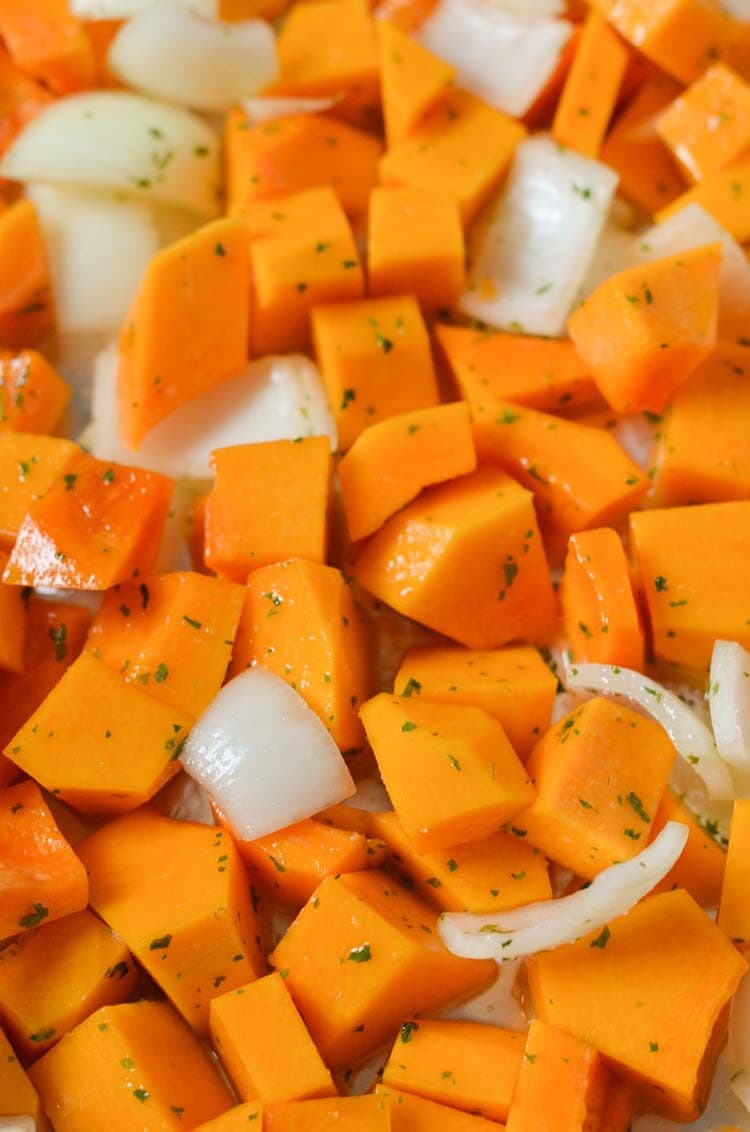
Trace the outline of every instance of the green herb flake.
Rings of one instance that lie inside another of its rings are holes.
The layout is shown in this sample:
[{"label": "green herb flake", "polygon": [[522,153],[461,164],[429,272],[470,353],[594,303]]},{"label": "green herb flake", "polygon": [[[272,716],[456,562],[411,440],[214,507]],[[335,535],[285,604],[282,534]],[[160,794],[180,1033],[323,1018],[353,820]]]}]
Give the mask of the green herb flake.
[{"label": "green herb flake", "polygon": [[359,964],[367,962],[372,959],[371,948],[369,943],[365,943],[357,947],[352,948],[349,953],[348,959],[353,962]]}]

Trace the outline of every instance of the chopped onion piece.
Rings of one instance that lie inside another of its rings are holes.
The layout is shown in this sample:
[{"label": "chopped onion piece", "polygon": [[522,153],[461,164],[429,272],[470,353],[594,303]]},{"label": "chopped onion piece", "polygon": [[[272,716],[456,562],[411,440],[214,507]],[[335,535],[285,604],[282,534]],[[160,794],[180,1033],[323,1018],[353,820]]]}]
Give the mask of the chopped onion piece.
[{"label": "chopped onion piece", "polygon": [[[318,370],[310,360],[300,355],[270,357],[251,362],[242,374],[224,381],[176,410],[148,433],[138,453],[137,463],[175,478],[210,479],[209,455],[214,449],[249,443],[316,435],[328,435],[334,451],[337,445],[337,433]],[[117,347],[114,343],[101,353],[96,363],[93,390],[92,420],[85,433],[85,445],[99,458],[127,464],[135,463],[136,456],[120,441],[116,390],[118,357]]]},{"label": "chopped onion piece", "polygon": [[160,4],[144,10],[122,26],[110,46],[108,61],[110,70],[127,85],[145,94],[207,112],[221,113],[230,109],[236,102],[261,90],[276,77],[278,70],[275,38],[272,27],[263,20],[251,20],[235,23],[225,23],[206,19],[180,8]]},{"label": "chopped onion piece", "polygon": [[316,714],[284,680],[260,666],[248,669],[223,687],[192,729],[180,758],[186,771],[204,787],[226,816],[237,837],[251,841],[297,822],[352,796],[356,787],[336,744]]},{"label": "chopped onion piece", "polygon": [[518,959],[498,967],[498,976],[490,986],[478,995],[438,1011],[435,1016],[442,1019],[480,1023],[518,1032],[525,1033],[528,1023],[516,990],[516,979],[520,973],[522,960]]},{"label": "chopped onion piece", "polygon": [[497,328],[546,336],[559,336],[585,277],[606,218],[617,183],[617,176],[603,164],[562,148],[549,137],[540,135],[523,142],[518,148],[506,188],[502,191],[478,246],[478,252],[470,272],[468,290],[461,300],[462,311]]},{"label": "chopped onion piece", "polygon": [[427,49],[456,67],[459,85],[489,104],[514,117],[521,117],[532,107],[558,66],[560,54],[572,35],[572,24],[563,20],[529,18],[506,9],[492,0],[440,0],[413,34]]},{"label": "chopped onion piece", "polygon": [[340,97],[273,97],[262,97],[243,99],[241,105],[251,123],[255,124],[291,115],[324,113],[329,110],[340,101]]},{"label": "chopped onion piece", "polygon": [[[122,20],[129,19],[161,3],[161,0],[69,0],[72,13],[80,19],[111,19]],[[171,5],[185,11],[193,12],[208,18],[218,18],[220,5],[220,0],[169,0]]]},{"label": "chopped onion piece", "polygon": [[8,1116],[0,1117],[0,1132],[37,1132],[37,1124],[33,1117],[22,1115],[16,1116]]},{"label": "chopped onion piece", "polygon": [[624,915],[654,888],[672,868],[682,852],[688,837],[688,827],[678,822],[668,822],[651,844],[633,858],[606,868],[584,889],[565,897],[536,903],[498,914],[480,915],[465,913],[446,913],[439,922],[439,934],[449,951],[462,958],[509,960],[553,949],[576,940],[607,925],[612,920]]},{"label": "chopped onion piece", "polygon": [[217,132],[202,119],[182,108],[167,105],[133,93],[114,91],[98,91],[65,97],[49,105],[26,126],[7,151],[0,163],[0,175],[16,181],[36,181],[123,193],[141,201],[168,203],[205,217],[215,216],[219,210],[220,169],[219,156],[220,144]]},{"label": "chopped onion piece", "polygon": [[750,0],[719,0],[719,5],[725,13],[742,23],[750,23]]},{"label": "chopped onion piece", "polygon": [[726,229],[698,204],[690,204],[656,225],[641,233],[634,242],[634,261],[643,263],[688,251],[710,243],[719,242],[722,250],[722,262],[719,281],[719,337],[733,339],[746,335],[750,317],[750,266],[743,250]]},{"label": "chopped onion piece", "polygon": [[584,691],[621,697],[638,706],[664,728],[685,765],[678,764],[678,784],[681,791],[688,792],[695,775],[701,780],[709,799],[726,799],[734,797],[735,789],[729,769],[719,756],[709,728],[673,693],[654,681],[633,670],[601,664],[570,664],[564,679],[569,690]]},{"label": "chopped onion piece", "polygon": [[33,184],[27,187],[27,195],[35,205],[41,223],[54,295],[57,325],[62,334],[115,333],[126,315],[148,263],[160,247],[159,233],[152,210],[146,204],[110,195],[63,186]]},{"label": "chopped onion piece", "polygon": [[633,233],[626,229],[611,216],[607,220],[595,247],[586,275],[579,294],[581,299],[585,299],[604,282],[613,275],[634,265],[635,259]]},{"label": "chopped onion piece", "polygon": [[180,773],[169,781],[156,796],[153,803],[173,820],[213,826],[217,824],[209,796],[201,785],[185,773]]},{"label": "chopped onion piece", "polygon": [[657,443],[659,430],[659,422],[649,418],[646,414],[637,413],[617,416],[616,424],[610,433],[635,463],[645,471],[652,466],[652,453]]},{"label": "chopped onion piece", "polygon": [[750,654],[739,643],[727,641],[716,641],[712,654],[709,679],[710,691],[709,699],[711,722],[719,755],[725,762],[742,771],[750,771]]}]

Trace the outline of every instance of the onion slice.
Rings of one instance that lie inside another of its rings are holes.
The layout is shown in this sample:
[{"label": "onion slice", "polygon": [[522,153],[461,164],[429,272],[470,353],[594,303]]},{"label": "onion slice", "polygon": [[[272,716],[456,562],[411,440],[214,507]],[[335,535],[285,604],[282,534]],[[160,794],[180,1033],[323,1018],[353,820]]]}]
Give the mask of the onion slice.
[{"label": "onion slice", "polygon": [[145,10],[123,25],[110,46],[108,60],[110,70],[128,86],[145,94],[206,112],[220,113],[228,110],[238,101],[259,91],[276,78],[278,71],[275,37],[271,26],[263,20],[250,20],[234,23],[226,23],[208,19],[173,6],[158,4]]},{"label": "onion slice", "polygon": [[719,754],[724,761],[739,770],[750,771],[750,654],[739,643],[717,640],[714,645],[710,668],[709,684],[710,688],[709,701],[712,728]]},{"label": "onion slice", "polygon": [[127,91],[96,91],[58,99],[35,117],[16,138],[0,162],[0,175],[15,181],[36,181],[116,192],[144,201],[155,201],[176,206],[204,217],[214,217],[219,211],[220,166],[219,157],[220,144],[217,132],[202,119],[181,108],[167,105]]},{"label": "onion slice", "polygon": [[562,898],[539,902],[496,915],[477,915],[465,913],[447,913],[440,918],[438,929],[445,946],[455,955],[471,959],[492,959],[506,961],[548,950],[570,943],[598,929],[602,929],[612,920],[626,914],[666,876],[681,854],[688,837],[688,827],[678,822],[668,822],[651,844],[635,857],[604,869],[587,888]]},{"label": "onion slice", "polygon": [[225,815],[235,833],[240,839],[253,840],[309,817],[352,796],[356,788],[341,753],[320,719],[284,680],[260,666],[245,671],[224,686],[192,729],[180,758],[189,775],[201,784]]},{"label": "onion slice", "polygon": [[340,101],[340,96],[320,97],[296,97],[290,96],[282,97],[268,96],[242,99],[241,105],[245,112],[249,121],[254,124],[273,120],[282,117],[300,114],[312,114],[323,113],[329,110]]},{"label": "onion slice", "polygon": [[[129,19],[155,6],[161,0],[68,0],[72,14],[81,19],[93,20],[98,19],[111,19],[122,20]],[[220,0],[168,0],[172,6],[210,18],[218,18],[220,5]]]},{"label": "onion slice", "polygon": [[684,763],[684,767],[677,766],[679,790],[688,792],[695,775],[701,780],[709,799],[727,799],[735,797],[735,788],[730,771],[719,755],[710,730],[677,696],[656,682],[631,669],[598,664],[570,664],[564,681],[570,690],[583,691],[620,697],[636,705],[663,727]]}]

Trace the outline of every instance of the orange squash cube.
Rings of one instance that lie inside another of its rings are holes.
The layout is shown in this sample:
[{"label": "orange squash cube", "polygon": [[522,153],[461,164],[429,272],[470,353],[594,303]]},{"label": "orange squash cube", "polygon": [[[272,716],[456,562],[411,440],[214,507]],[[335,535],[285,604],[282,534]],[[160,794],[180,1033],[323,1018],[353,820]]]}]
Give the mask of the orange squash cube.
[{"label": "orange squash cube", "polygon": [[430,703],[416,698],[394,697],[384,693],[365,703],[360,713],[382,777],[404,830],[419,852],[443,851],[451,846],[487,837],[532,803],[535,795],[524,769],[498,721],[479,708]]},{"label": "orange squash cube", "polygon": [[417,496],[423,488],[474,471],[476,458],[468,410],[463,403],[459,402],[389,418],[364,430],[338,465],[337,469],[350,538],[355,541],[372,534],[392,515]]},{"label": "orange squash cube", "polygon": [[140,1127],[160,1128],[174,1132],[183,1126],[191,1128],[230,1109],[233,1097],[201,1044],[168,1003],[143,1000],[136,1003],[104,1007],[88,1017],[73,1032],[33,1066],[30,1075],[57,1132],[81,1132],[96,1125],[106,1111],[108,1128],[117,1129]]},{"label": "orange squash cube", "polygon": [[72,441],[62,438],[33,435],[29,433],[0,431],[0,538],[0,547],[10,550],[32,504],[43,496],[57,482],[80,451]]},{"label": "orange squash cube", "polygon": [[631,537],[650,621],[654,655],[657,659],[699,671],[707,670],[715,639],[732,640],[750,648],[750,605],[748,601],[746,570],[747,541],[750,536],[750,500],[646,511],[633,514],[630,521]]},{"label": "orange squash cube", "polygon": [[[242,110],[235,108],[228,115],[224,134],[227,210],[230,216],[242,215],[255,201],[265,201],[321,186],[329,186],[335,190],[347,215],[355,219],[365,214],[371,189],[377,182],[378,161],[382,153],[382,145],[375,137],[322,114],[297,114],[255,124],[249,122]],[[300,152],[305,154],[304,163],[299,160]]]},{"label": "orange squash cube", "polygon": [[235,1106],[216,1118],[200,1125],[194,1132],[247,1132],[249,1122],[251,1122],[251,1127],[259,1130],[263,1128],[263,1104],[254,1101]]},{"label": "orange squash cube", "polygon": [[442,99],[455,80],[455,68],[430,52],[395,23],[380,17],[376,25],[380,55],[381,93],[385,131],[389,147],[393,147],[407,137],[431,108]]},{"label": "orange squash cube", "polygon": [[458,89],[449,91],[412,131],[411,135],[390,148],[379,163],[380,183],[389,188],[439,189],[450,192],[457,200],[464,224],[467,228],[500,183],[511,161],[516,147],[527,134],[521,124],[466,92]]},{"label": "orange squash cube", "polygon": [[84,866],[60,832],[35,782],[28,780],[0,791],[0,858],[3,862],[0,889],[0,940],[82,910],[88,902],[89,885]]},{"label": "orange squash cube", "polygon": [[333,304],[313,310],[312,320],[315,349],[331,408],[336,418],[341,449],[346,450],[366,427],[390,417],[439,404],[439,397],[427,331],[414,296],[409,295],[345,304]]},{"label": "orange squash cube", "polygon": [[215,451],[210,457],[216,480],[206,502],[205,523],[205,561],[207,566],[229,580],[244,581],[251,571],[268,564],[296,557],[324,563],[326,555],[331,464],[330,442],[326,437],[315,436],[292,441],[285,440],[235,446]]},{"label": "orange squash cube", "polygon": [[42,1130],[46,1128],[46,1119],[42,1110],[38,1095],[21,1065],[4,1033],[0,1029],[0,1117],[9,1117],[28,1116],[35,1120],[37,1129]]},{"label": "orange squash cube", "polygon": [[747,888],[749,868],[748,846],[750,842],[750,801],[738,798],[734,804],[726,867],[719,908],[718,925],[731,941],[743,951],[750,949],[750,912],[747,899]]},{"label": "orange squash cube", "polygon": [[546,860],[540,852],[505,832],[498,831],[483,839],[455,846],[444,852],[420,853],[406,833],[394,811],[370,815],[369,828],[371,835],[381,838],[388,848],[391,865],[400,876],[406,876],[419,892],[443,911],[482,913],[498,912],[551,898],[552,894]]},{"label": "orange squash cube", "polygon": [[690,182],[698,182],[728,165],[750,146],[750,86],[724,63],[715,63],[659,115],[656,129]]},{"label": "orange squash cube", "polygon": [[334,1084],[294,1004],[281,975],[274,973],[213,998],[210,1008],[209,1023],[212,1042],[242,1100],[260,1100],[267,1104],[337,1095]]},{"label": "orange squash cube", "polygon": [[739,242],[743,243],[750,239],[750,211],[747,206],[747,200],[750,193],[750,158],[745,153],[733,163],[709,177],[704,178],[698,185],[686,191],[664,207],[656,214],[655,221],[660,222],[690,204],[698,204],[708,212]]},{"label": "orange squash cube", "polygon": [[604,1132],[615,1132],[611,1125],[602,1123],[610,1075],[598,1051],[585,1041],[555,1028],[535,1018],[531,1023],[516,1088],[507,1121],[506,1132],[558,1132],[562,1127],[568,1132],[585,1132],[598,1127]]},{"label": "orange squash cube", "polygon": [[5,210],[0,210],[0,344],[6,348],[19,350],[41,343],[54,330],[54,305],[44,243],[36,212],[30,201],[21,200]]},{"label": "orange squash cube", "polygon": [[285,983],[303,1017],[324,1060],[333,1068],[355,1065],[392,1036],[404,1019],[477,992],[493,979],[497,969],[491,962],[462,960],[448,953],[437,936],[435,912],[378,870],[325,878],[270,957],[274,969],[286,972]]},{"label": "orange squash cube", "polygon": [[747,968],[745,961],[686,892],[680,890],[647,898],[608,926],[606,937],[597,932],[597,946],[592,946],[592,937],[531,957],[526,966],[536,1015],[543,1021],[594,1045],[616,1070],[636,1085],[642,1106],[680,1121],[694,1120],[704,1106],[717,1057],[725,1039],[729,1001]]},{"label": "orange squash cube", "polygon": [[[247,876],[236,846],[226,831],[193,823],[173,821],[150,809],[143,809],[106,825],[78,844],[77,849],[91,877],[91,908],[123,939],[142,966],[161,987],[192,1027],[202,1034],[208,1033],[210,999],[267,973],[259,942],[259,917],[251,899]],[[134,871],[141,878],[138,885],[131,884]]]},{"label": "orange squash cube", "polygon": [[603,528],[579,533],[570,537],[561,588],[562,606],[566,634],[575,660],[621,666],[643,671],[645,645],[640,613],[635,597],[627,559],[621,540],[614,530]]},{"label": "orange squash cube", "polygon": [[552,135],[560,144],[592,158],[597,157],[619,95],[629,61],[628,50],[616,33],[599,12],[591,10],[586,18],[573,58],[565,79],[552,124]]},{"label": "orange squash cube", "polygon": [[713,909],[719,906],[722,888],[728,861],[727,854],[696,817],[676,795],[671,789],[667,788],[656,812],[653,822],[653,838],[657,835],[668,821],[678,821],[688,828],[688,838],[684,849],[672,869],[654,889],[654,893],[671,891],[675,888],[684,888],[702,908]]},{"label": "orange squash cube", "polygon": [[89,911],[85,909],[22,935],[0,953],[0,1017],[20,1056],[27,1062],[35,1060],[99,1007],[126,1001],[134,994],[138,973],[127,948],[108,927]]},{"label": "orange squash cube", "polygon": [[[32,501],[19,530],[2,580],[12,584],[87,590],[103,590],[151,570],[156,559],[173,490],[173,481],[161,475],[135,467],[106,463],[79,451],[65,465],[65,473],[58,476],[44,495]],[[33,461],[18,468],[22,479],[31,481],[38,470]]]},{"label": "orange squash cube", "polygon": [[497,1123],[408,1093],[402,1093],[382,1085],[377,1085],[374,1091],[377,1096],[390,1099],[391,1132],[497,1132],[498,1127]]},{"label": "orange squash cube", "polygon": [[679,387],[709,355],[716,342],[718,307],[718,282],[721,259],[720,245],[712,244],[620,272],[603,282],[568,320],[568,331],[582,359],[590,366],[592,376],[609,405],[618,412],[648,410],[660,413]]},{"label": "orange squash cube", "polygon": [[129,682],[135,682],[161,703],[192,716],[199,716],[218,692],[224,680],[242,610],[244,590],[234,583],[186,571],[126,583],[107,593],[91,627],[86,649]]},{"label": "orange squash cube", "polygon": [[0,11],[0,33],[13,60],[20,68],[47,85],[58,95],[70,94],[94,86],[94,58],[91,45],[83,25],[71,12],[67,0],[43,0],[31,9],[23,0],[5,0]]},{"label": "orange squash cube", "polygon": [[561,864],[588,880],[615,862],[632,858],[646,846],[651,834],[651,824],[666,787],[676,752],[663,729],[653,721],[603,697],[596,697],[579,706],[543,736],[526,764],[536,788],[536,798],[530,807],[514,819],[513,830]]},{"label": "orange squash cube", "polygon": [[383,1086],[403,1091],[495,1121],[506,1120],[523,1061],[524,1035],[496,1027],[472,1022],[424,1020],[404,1022],[386,1063],[382,1077]]},{"label": "orange squash cube", "polygon": [[[26,614],[26,604],[22,590],[17,587],[6,585],[0,582],[0,677],[5,670],[18,674],[23,672],[25,653]],[[0,550],[0,573],[4,570],[8,560],[7,556]]]},{"label": "orange squash cube", "polygon": [[364,280],[353,235],[345,214],[332,188],[324,186],[269,201],[250,202],[244,212],[250,233],[250,260],[252,276],[250,329],[250,350],[256,356],[306,349],[310,341],[310,311],[320,303],[361,299],[364,292]]},{"label": "orange squash cube", "polygon": [[265,1126],[270,1132],[327,1132],[333,1126],[340,1132],[391,1132],[390,1105],[388,1099],[381,1096],[358,1096],[324,1100],[300,1101],[270,1106],[264,1112]]},{"label": "orange squash cube", "polygon": [[447,192],[417,188],[388,189],[380,188],[373,191],[370,201],[368,236],[368,285],[370,295],[377,296],[413,293],[426,313],[454,307],[463,291],[465,282],[465,251],[461,218],[455,198]]},{"label": "orange squash cube", "polygon": [[411,649],[405,654],[394,683],[394,691],[401,696],[419,695],[425,700],[478,707],[496,718],[503,728],[512,746],[522,759],[526,758],[542,733],[548,729],[557,687],[557,679],[536,650],[525,646],[515,646],[488,652],[442,647],[426,647]]},{"label": "orange squash cube", "polygon": [[44,434],[55,432],[71,394],[70,388],[49,364],[43,356],[33,349],[16,352],[0,350],[0,433],[11,431]]},{"label": "orange squash cube", "polygon": [[497,468],[480,467],[476,472],[423,492],[419,498],[385,523],[366,545],[354,562],[353,573],[364,588],[397,611],[469,647],[490,650],[519,638],[543,643],[551,635],[557,610],[531,494]]},{"label": "orange squash cube", "polygon": [[124,444],[137,449],[148,432],[174,410],[223,380],[241,373],[247,363],[250,304],[250,275],[248,229],[245,223],[237,219],[223,219],[204,226],[159,251],[149,263],[134,302],[124,322],[119,341],[118,398],[120,429]]}]

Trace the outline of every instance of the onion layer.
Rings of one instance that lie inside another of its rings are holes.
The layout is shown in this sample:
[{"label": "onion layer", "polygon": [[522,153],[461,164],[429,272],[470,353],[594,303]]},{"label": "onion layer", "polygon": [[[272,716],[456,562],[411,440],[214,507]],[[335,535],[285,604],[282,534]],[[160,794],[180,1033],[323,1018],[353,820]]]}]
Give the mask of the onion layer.
[{"label": "onion layer", "polygon": [[712,655],[709,680],[710,689],[709,700],[712,727],[718,752],[724,761],[741,771],[750,772],[750,654],[736,642],[716,641]]}]

